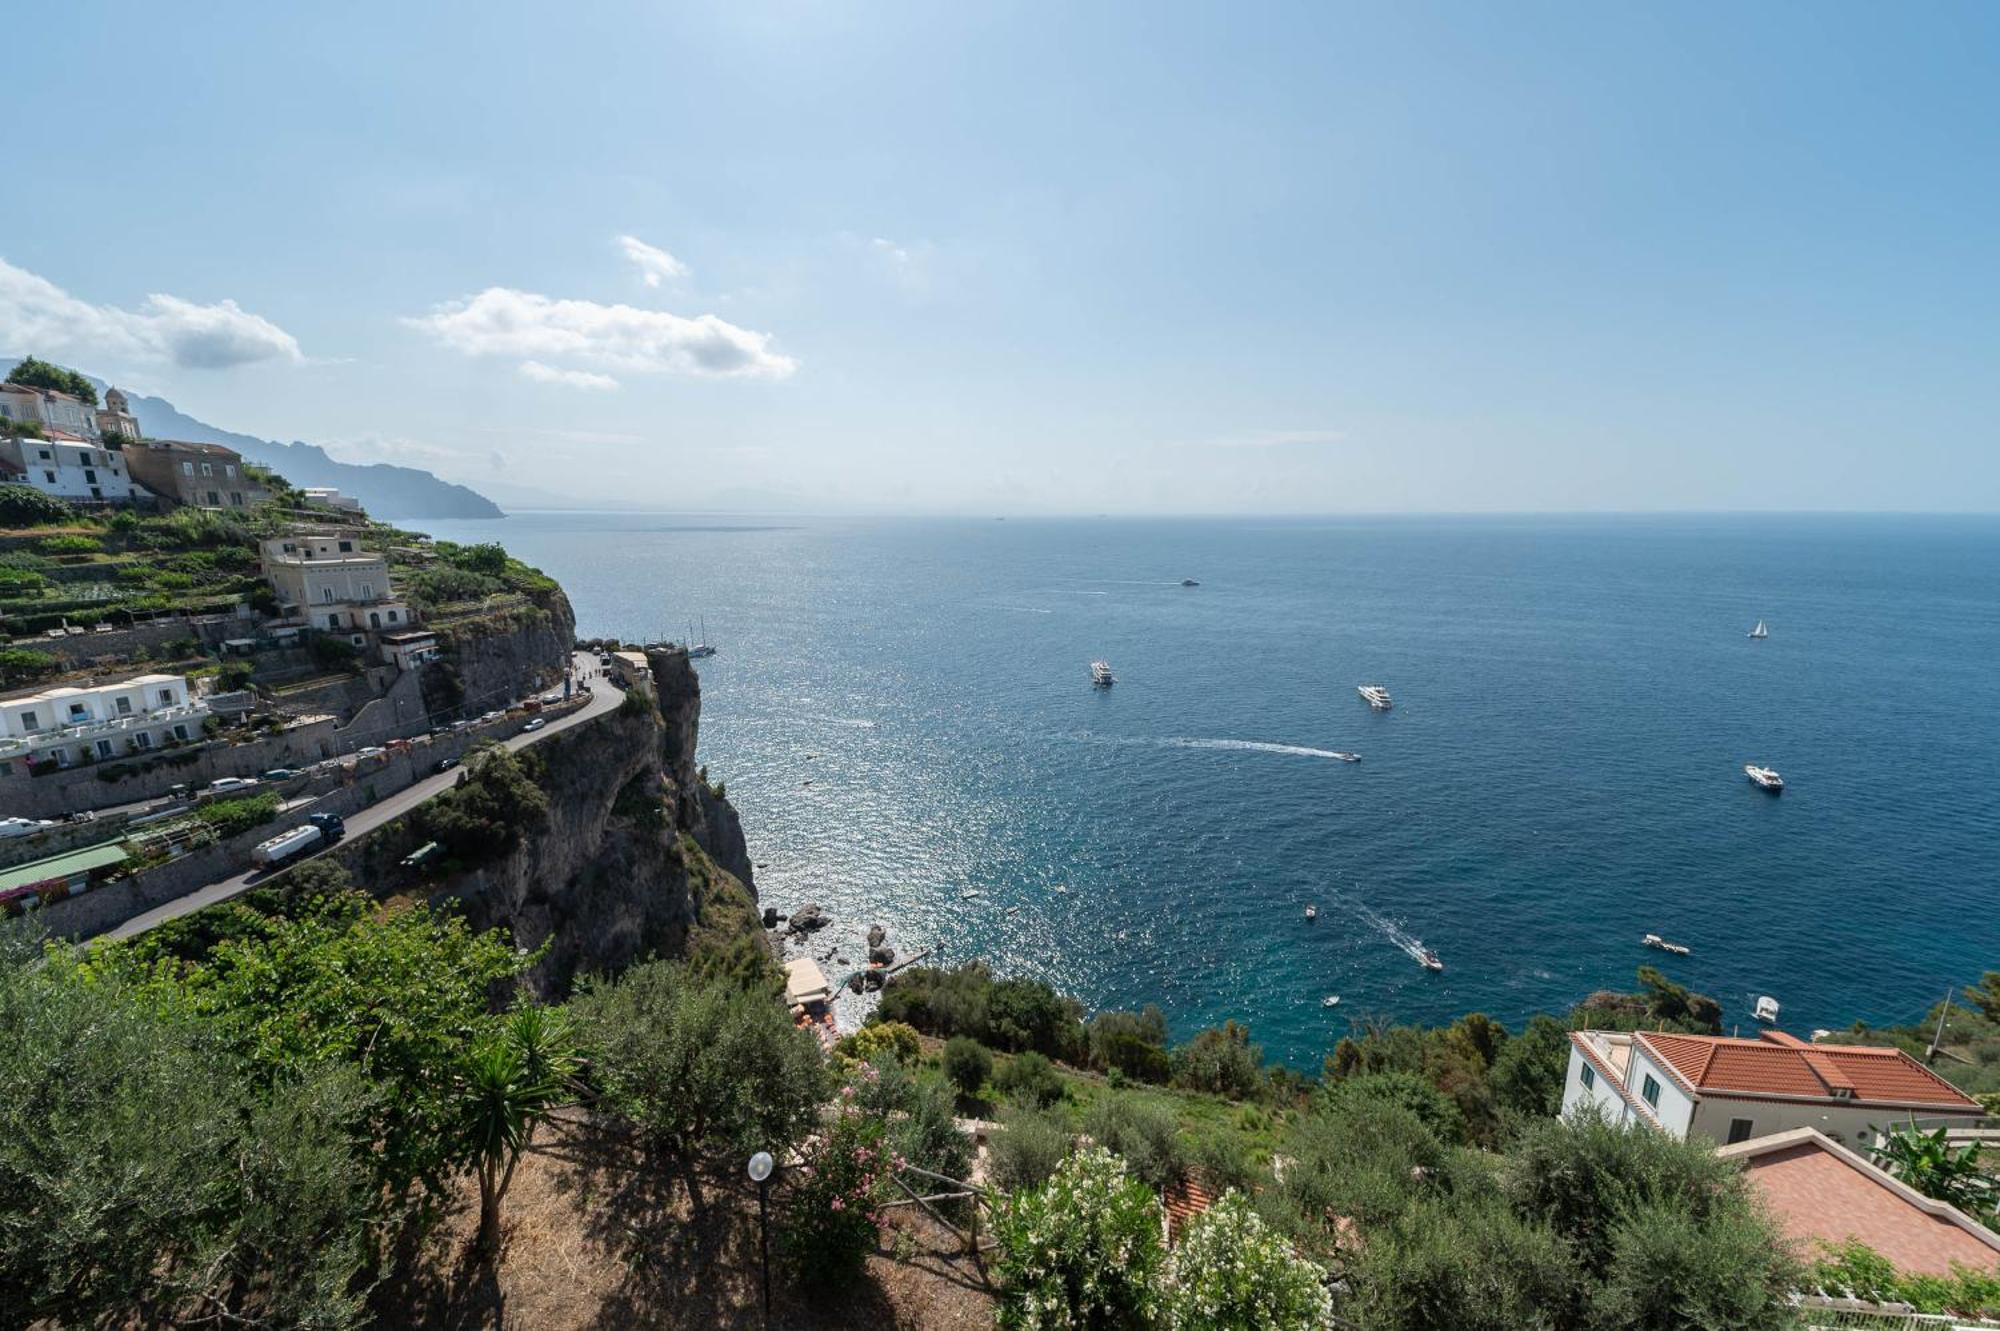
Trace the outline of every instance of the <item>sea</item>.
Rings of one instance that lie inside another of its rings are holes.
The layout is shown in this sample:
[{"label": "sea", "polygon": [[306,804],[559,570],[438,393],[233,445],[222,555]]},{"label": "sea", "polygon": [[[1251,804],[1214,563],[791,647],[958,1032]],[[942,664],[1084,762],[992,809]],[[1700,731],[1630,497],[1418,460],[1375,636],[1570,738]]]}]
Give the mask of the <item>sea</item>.
[{"label": "sea", "polygon": [[[1511,1024],[1632,982],[1642,964],[1723,1002],[1725,1026],[1750,1028],[1757,995],[1776,997],[1786,1030],[1911,1021],[2000,956],[2000,518],[1860,516],[1349,517],[1320,519],[852,519],[526,511],[498,521],[427,524],[440,539],[498,542],[565,584],[583,636],[707,641],[699,755],[742,813],[762,900],[784,912],[814,901],[837,921],[807,947],[836,981],[863,962],[865,928],[882,922],[900,955],[1042,978],[1094,1008],[1161,1005],[1178,1035],[1236,1018],[1273,1059],[1312,1070],[1343,1033],[1369,1019],[1438,1024],[1480,1010]],[[1746,762],[1782,772],[1780,796],[1747,782]],[[1373,712],[1355,689],[1384,685],[1395,706]],[[1640,946],[1647,932],[1690,947],[1684,958]],[[1092,660],[1111,663],[1116,685],[1092,688]],[[1413,959],[1421,944],[1445,962],[1432,974]]]}]

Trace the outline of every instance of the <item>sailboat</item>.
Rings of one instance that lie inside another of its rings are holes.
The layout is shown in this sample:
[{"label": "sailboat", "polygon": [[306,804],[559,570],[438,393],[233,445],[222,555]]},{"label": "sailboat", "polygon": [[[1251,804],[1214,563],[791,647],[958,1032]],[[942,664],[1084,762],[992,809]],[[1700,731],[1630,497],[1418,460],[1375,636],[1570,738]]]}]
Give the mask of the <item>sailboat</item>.
[{"label": "sailboat", "polygon": [[1765,622],[1761,618],[1747,636],[1752,639],[1763,639],[1769,637],[1769,631]]},{"label": "sailboat", "polygon": [[[700,659],[710,657],[716,654],[716,648],[706,641],[705,622],[705,617],[702,621],[702,632],[699,640],[693,642],[688,649],[688,656],[692,659]],[[691,632],[690,637],[694,636]]]}]

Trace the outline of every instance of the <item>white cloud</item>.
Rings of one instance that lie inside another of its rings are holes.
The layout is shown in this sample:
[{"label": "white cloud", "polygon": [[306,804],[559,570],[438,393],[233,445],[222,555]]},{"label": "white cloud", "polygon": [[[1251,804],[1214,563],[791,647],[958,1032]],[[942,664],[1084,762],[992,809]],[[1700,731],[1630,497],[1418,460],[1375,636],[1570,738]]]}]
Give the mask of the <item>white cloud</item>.
[{"label": "white cloud", "polygon": [[204,305],[166,294],[149,294],[139,310],[92,304],[73,296],[42,277],[0,260],[0,345],[26,353],[75,357],[98,357],[126,363],[164,361],[186,368],[221,369],[274,358],[297,363],[304,360],[297,339],[270,321],[240,308],[232,299]]},{"label": "white cloud", "polygon": [[700,376],[783,379],[795,372],[798,362],[771,349],[771,335],[735,326],[710,313],[691,318],[629,306],[560,299],[504,287],[493,287],[463,300],[441,304],[429,314],[404,321],[462,354],[554,362],[570,361],[589,368],[645,373],[674,373]]},{"label": "white cloud", "polygon": [[550,366],[534,360],[526,360],[519,365],[518,370],[522,377],[535,382],[560,385],[581,389],[601,391],[617,389],[619,381],[609,375],[582,370],[566,370]]},{"label": "white cloud", "polygon": [[870,243],[873,248],[892,262],[899,265],[906,265],[912,262],[913,256],[910,250],[884,237],[874,237]]},{"label": "white cloud", "polygon": [[644,283],[650,287],[659,287],[663,281],[682,278],[691,274],[688,266],[669,252],[646,243],[631,235],[621,235],[617,238],[625,257],[640,269]]}]

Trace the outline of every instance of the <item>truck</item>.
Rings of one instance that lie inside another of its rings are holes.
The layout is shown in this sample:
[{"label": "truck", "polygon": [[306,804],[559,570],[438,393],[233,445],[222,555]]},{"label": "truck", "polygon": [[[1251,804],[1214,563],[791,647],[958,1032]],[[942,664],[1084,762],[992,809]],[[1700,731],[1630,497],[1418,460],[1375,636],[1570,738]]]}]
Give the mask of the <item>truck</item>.
[{"label": "truck", "polygon": [[338,815],[323,813],[311,815],[306,824],[296,827],[258,844],[251,853],[253,863],[266,868],[273,867],[290,860],[312,849],[333,844],[344,836],[344,822]]}]

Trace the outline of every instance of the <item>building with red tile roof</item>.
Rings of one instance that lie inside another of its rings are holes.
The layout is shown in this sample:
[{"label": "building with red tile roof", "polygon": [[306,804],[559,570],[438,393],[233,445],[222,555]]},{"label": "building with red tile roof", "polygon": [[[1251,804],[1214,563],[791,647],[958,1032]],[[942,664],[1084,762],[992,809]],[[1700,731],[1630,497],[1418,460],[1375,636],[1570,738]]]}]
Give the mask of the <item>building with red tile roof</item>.
[{"label": "building with red tile roof", "polygon": [[1775,1029],[1750,1039],[1660,1032],[1574,1032],[1563,1106],[1565,1114],[1588,1102],[1613,1121],[1638,1120],[1682,1138],[1701,1137],[1728,1144],[1802,1128],[1813,1128],[1835,1141],[1866,1147],[1889,1128],[1915,1120],[1927,1124],[1968,1125],[1984,1116],[1980,1104],[1897,1048],[1806,1043]]},{"label": "building with red tile roof", "polygon": [[1819,1247],[1858,1240],[1882,1255],[1906,1274],[1949,1276],[1955,1264],[1985,1271],[2000,1270],[2000,1236],[1946,1203],[1925,1197],[1814,1129],[1800,1128],[1718,1148],[1718,1156],[1738,1163],[1751,1186],[1802,1260],[1811,1260]]}]

